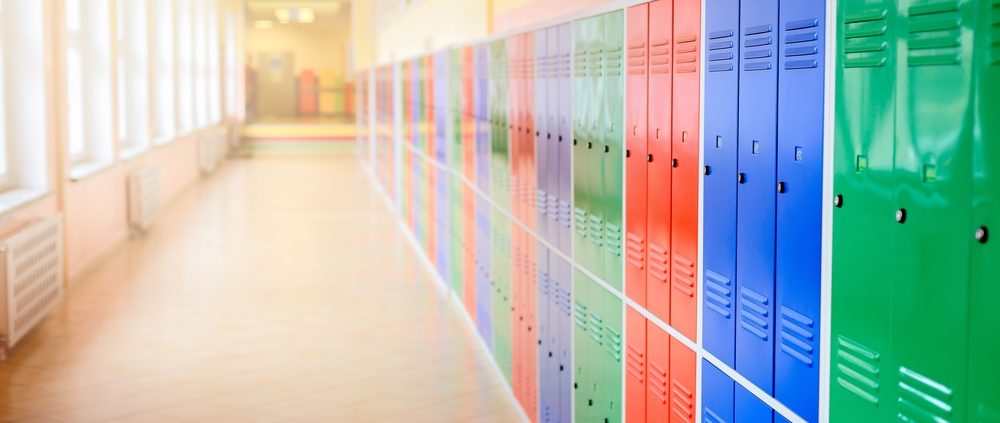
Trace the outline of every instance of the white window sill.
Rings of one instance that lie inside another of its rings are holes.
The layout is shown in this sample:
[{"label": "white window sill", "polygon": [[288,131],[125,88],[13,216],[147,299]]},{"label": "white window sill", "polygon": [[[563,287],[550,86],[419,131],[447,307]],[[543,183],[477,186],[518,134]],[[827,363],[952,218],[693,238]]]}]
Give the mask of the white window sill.
[{"label": "white window sill", "polygon": [[153,145],[158,146],[162,146],[167,145],[171,143],[177,139],[179,137],[177,137],[173,135],[167,135],[153,140]]},{"label": "white window sill", "polygon": [[71,167],[68,175],[70,180],[75,181],[80,181],[110,168],[114,165],[114,161],[98,161],[86,161],[74,164]]},{"label": "white window sill", "polygon": [[124,161],[128,161],[138,157],[142,155],[150,150],[149,145],[137,145],[123,148],[119,153],[120,159]]},{"label": "white window sill", "polygon": [[45,197],[51,193],[51,190],[47,188],[13,188],[0,193],[0,214],[6,213]]}]

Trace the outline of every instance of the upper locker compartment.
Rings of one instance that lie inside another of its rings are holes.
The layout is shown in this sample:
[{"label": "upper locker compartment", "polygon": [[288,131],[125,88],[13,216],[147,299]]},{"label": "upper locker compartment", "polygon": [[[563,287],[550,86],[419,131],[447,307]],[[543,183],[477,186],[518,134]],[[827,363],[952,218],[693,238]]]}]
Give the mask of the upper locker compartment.
[{"label": "upper locker compartment", "polygon": [[746,0],[741,3],[740,16],[742,50],[740,60],[738,172],[737,271],[737,292],[736,369],[768,394],[773,392],[774,319],[774,289],[776,170],[777,86],[778,0]]},{"label": "upper locker compartment", "polygon": [[970,313],[969,409],[976,412],[969,420],[1000,421],[1000,384],[995,376],[1000,373],[1000,339],[996,335],[1000,330],[1000,318],[996,312],[996,299],[1000,297],[1000,261],[995,259],[1000,256],[1000,244],[996,238],[1000,235],[1000,167],[1000,123],[996,118],[1000,113],[1000,98],[996,95],[1000,90],[1000,0],[980,1],[978,14],[980,18],[976,36],[978,58],[974,76],[978,81],[976,120],[977,135],[974,141],[973,157],[982,159],[974,161],[973,209],[972,236],[966,240],[972,244],[972,275]]},{"label": "upper locker compartment", "polygon": [[647,141],[646,137],[647,101],[647,93],[649,4],[641,4],[629,8],[627,12],[626,105],[626,182],[625,187],[626,214],[625,261],[625,294],[642,306],[646,307],[646,271],[647,181]]},{"label": "upper locker compartment", "polygon": [[595,17],[573,22],[573,58],[571,91],[573,128],[572,133],[572,190],[573,224],[572,247],[574,259],[591,272],[598,272],[594,262],[597,258],[596,249],[593,244],[589,226],[589,216],[595,201],[591,188],[591,181],[595,179],[594,173],[598,171],[592,163],[592,153],[591,123],[596,120],[591,103],[592,91],[590,74],[589,51]]},{"label": "upper locker compartment", "polygon": [[825,1],[819,0],[781,0],[780,7],[778,62],[779,70],[778,123],[776,273],[777,351],[775,357],[775,397],[807,421],[818,420],[819,375],[820,309],[823,182]]},{"label": "upper locker compartment", "polygon": [[623,119],[624,109],[624,15],[621,10],[603,15],[602,58],[603,77],[602,106],[603,136],[601,142],[602,151],[597,152],[604,170],[602,180],[603,204],[601,208],[604,222],[604,267],[603,278],[613,287],[620,292],[623,284],[623,222],[624,142]]},{"label": "upper locker compartment", "polygon": [[703,182],[704,186],[703,262],[704,268],[703,332],[705,349],[731,367],[735,368],[735,283],[736,261],[738,92],[739,88],[738,59],[740,49],[739,0],[706,0],[707,68],[705,76],[704,122],[705,130]]},{"label": "upper locker compartment", "polygon": [[672,211],[670,215],[671,221],[671,265],[670,324],[690,339],[695,340],[697,336],[697,305],[696,268],[698,249],[700,153],[700,68],[701,0],[675,0],[674,5],[673,69],[672,150],[670,165],[673,174],[671,180]]},{"label": "upper locker compartment", "polygon": [[672,150],[671,135],[672,131],[673,85],[672,71],[674,67],[672,59],[673,21],[673,1],[661,0],[649,3],[650,25],[647,39],[649,64],[647,108],[646,157],[647,166],[646,255],[646,308],[664,322],[670,323],[670,306],[671,296],[670,277],[672,190],[672,169],[671,164]]}]

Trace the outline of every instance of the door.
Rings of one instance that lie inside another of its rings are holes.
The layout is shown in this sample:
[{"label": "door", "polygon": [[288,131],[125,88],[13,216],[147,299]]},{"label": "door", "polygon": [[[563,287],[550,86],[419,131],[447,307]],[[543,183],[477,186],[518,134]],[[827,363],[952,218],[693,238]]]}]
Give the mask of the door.
[{"label": "door", "polygon": [[604,222],[604,279],[618,291],[623,291],[623,221],[624,143],[623,117],[624,111],[624,14],[620,11],[608,13],[603,16],[603,47],[602,115],[603,135],[601,142],[603,151],[596,152],[603,164],[602,180],[603,204],[601,208]]},{"label": "door", "polygon": [[643,423],[647,421],[646,408],[646,352],[647,348],[646,341],[647,326],[646,319],[637,311],[628,306],[626,310],[625,357],[625,421],[629,423]]},{"label": "door", "polygon": [[659,0],[650,3],[649,58],[648,103],[647,154],[645,158],[648,164],[647,209],[647,263],[646,302],[648,310],[665,322],[670,323],[670,257],[672,194],[672,170],[671,166],[672,148],[670,137],[672,130],[673,85],[671,55],[671,42],[673,34],[673,0]]},{"label": "door", "polygon": [[625,294],[642,306],[646,307],[646,245],[647,207],[647,148],[646,141],[648,48],[649,4],[641,4],[629,8],[627,12],[627,36],[626,117],[626,152],[625,156],[626,170],[625,199],[626,203],[625,270]]}]

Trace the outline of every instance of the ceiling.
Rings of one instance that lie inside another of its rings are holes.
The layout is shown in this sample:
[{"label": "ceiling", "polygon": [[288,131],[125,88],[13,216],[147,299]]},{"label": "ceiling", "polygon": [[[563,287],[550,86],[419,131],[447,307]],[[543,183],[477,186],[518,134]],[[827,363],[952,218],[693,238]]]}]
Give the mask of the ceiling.
[{"label": "ceiling", "polygon": [[296,8],[308,8],[313,10],[316,18],[314,24],[339,24],[349,22],[350,12],[350,1],[346,0],[247,0],[247,17],[250,21],[267,20],[276,21],[275,11],[279,9]]}]

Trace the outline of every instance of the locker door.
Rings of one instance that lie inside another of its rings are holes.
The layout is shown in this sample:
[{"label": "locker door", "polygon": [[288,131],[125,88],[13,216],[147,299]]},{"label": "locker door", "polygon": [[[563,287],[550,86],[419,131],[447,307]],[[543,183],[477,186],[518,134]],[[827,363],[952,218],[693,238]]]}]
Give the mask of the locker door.
[{"label": "locker door", "polygon": [[559,168],[558,117],[558,95],[557,86],[559,41],[558,36],[558,27],[553,26],[546,29],[545,46],[545,70],[544,81],[540,86],[540,91],[536,91],[536,96],[544,97],[544,113],[541,119],[545,125],[544,130],[540,130],[540,140],[545,145],[546,157],[545,162],[539,161],[540,171],[545,172],[546,183],[545,194],[545,214],[549,220],[547,230],[549,243],[558,248],[559,236],[559,187],[558,183]]},{"label": "locker door", "polygon": [[702,397],[703,401],[702,420],[706,423],[731,423],[735,421],[734,415],[735,401],[734,395],[735,383],[724,373],[713,365],[706,361],[702,361]]},{"label": "locker door", "polygon": [[[424,113],[426,129],[425,136],[426,149],[425,154],[432,159],[436,156],[435,112],[434,108],[435,86],[435,57],[429,54],[425,57],[424,68],[424,79],[425,83],[424,94]],[[438,232],[436,215],[437,205],[437,168],[427,161],[426,165],[427,175],[427,182],[426,189],[427,197],[426,212],[427,254],[435,265],[435,271],[437,267]]]},{"label": "locker door", "polygon": [[[559,247],[563,253],[569,254],[572,243],[573,201],[573,153],[572,145],[573,135],[573,120],[575,116],[571,99],[573,94],[573,77],[572,73],[573,59],[573,24],[568,23],[558,26],[558,48],[556,93],[558,112],[558,134],[556,138],[559,153],[558,186],[560,229]],[[564,279],[568,281],[571,275],[565,274]]]},{"label": "locker door", "polygon": [[670,422],[675,423],[689,423],[694,421],[696,406],[696,375],[697,357],[695,352],[689,349],[676,339],[670,338],[670,366],[671,388],[671,409]]},{"label": "locker door", "polygon": [[[437,169],[436,174],[436,207],[434,212],[437,230],[436,239],[437,250],[436,255],[437,271],[446,284],[453,289],[450,271],[451,254],[451,218],[450,214],[451,202],[451,176],[443,169]],[[449,56],[447,50],[436,53],[435,62],[434,120],[435,132],[435,153],[434,158],[446,167],[449,163],[449,152],[451,140],[449,138],[449,115],[448,111],[449,99]]]},{"label": "locker door", "polygon": [[603,110],[604,86],[603,42],[602,37],[604,33],[604,16],[590,18],[586,35],[587,39],[588,66],[587,71],[587,105],[589,115],[586,124],[588,125],[585,142],[588,165],[587,180],[588,203],[586,221],[588,233],[589,246],[594,257],[589,269],[602,279],[607,279],[604,270],[604,202],[603,179],[605,175],[605,165],[601,156],[605,115]]},{"label": "locker door", "polygon": [[473,187],[477,180],[476,165],[476,120],[474,94],[475,79],[474,66],[474,47],[469,46],[462,50],[462,77],[461,115],[463,162],[464,175],[470,181],[470,185],[463,184],[463,200],[464,214],[463,218],[464,228],[463,235],[460,241],[465,247],[465,254],[463,258],[463,274],[464,298],[467,310],[475,322],[476,315],[476,297],[478,292],[476,282],[476,252],[475,236],[476,226],[475,204],[476,198]]},{"label": "locker door", "polygon": [[571,422],[572,409],[573,381],[573,348],[571,337],[574,329],[573,318],[573,302],[570,294],[572,273],[569,263],[557,255],[550,252],[549,266],[550,272],[558,278],[554,285],[557,289],[553,293],[555,317],[551,319],[555,329],[555,337],[553,349],[555,356],[555,360],[552,371],[556,376],[554,383],[557,394],[557,418],[552,421]]},{"label": "locker door", "polygon": [[624,109],[624,15],[622,11],[616,11],[604,15],[603,58],[603,141],[603,154],[598,152],[604,167],[602,188],[604,201],[602,212],[604,223],[604,270],[605,280],[618,291],[622,291],[624,265],[623,256],[623,220],[624,141],[623,119]]},{"label": "locker door", "polygon": [[647,347],[646,342],[647,326],[646,319],[638,312],[630,307],[626,307],[626,332],[625,371],[625,421],[629,423],[643,423],[647,421],[646,408],[646,355]]},{"label": "locker door", "polygon": [[[462,119],[461,115],[462,101],[462,63],[461,50],[455,48],[447,53],[448,61],[448,90],[445,103],[442,109],[445,113],[446,130],[448,164],[453,171],[463,172]],[[449,175],[449,225],[448,238],[450,247],[448,270],[452,289],[464,303],[463,267],[464,251],[461,234],[465,226],[462,194],[464,190],[464,185],[461,180],[453,175]]]},{"label": "locker door", "polygon": [[766,423],[773,422],[774,413],[772,409],[740,384],[735,384],[735,417],[734,421],[737,423]]},{"label": "locker door", "polygon": [[778,176],[776,251],[776,268],[775,297],[778,320],[775,366],[775,397],[806,420],[818,420],[818,371],[821,265],[823,150],[825,1],[798,2],[786,0],[780,2],[781,45],[779,49]]},{"label": "locker door", "polygon": [[738,197],[746,201],[738,201],[737,274],[739,324],[736,336],[736,369],[767,393],[773,391],[774,253],[775,236],[777,71],[776,57],[778,5],[776,0],[760,0],[741,2],[741,26],[744,50],[741,55],[740,108],[738,158],[740,177]]},{"label": "locker door", "polygon": [[592,354],[594,341],[590,327],[590,305],[591,301],[590,294],[591,283],[588,277],[574,269],[573,274],[573,313],[574,325],[572,341],[573,345],[573,380],[575,411],[575,420],[580,422],[587,421],[596,421],[596,415],[594,404],[593,386],[596,381],[595,379]]},{"label": "locker door", "polygon": [[671,266],[671,292],[670,323],[691,340],[697,339],[697,326],[696,269],[698,246],[698,206],[700,170],[699,160],[700,146],[700,64],[701,2],[694,0],[678,0],[675,4],[674,16],[673,73],[673,91],[672,160],[673,174],[671,181],[672,185],[671,240],[672,255]]},{"label": "locker door", "polygon": [[[889,263],[894,272],[892,348],[900,366],[892,371],[898,376],[897,413],[904,419],[923,419],[933,416],[942,419],[967,420],[966,398],[967,317],[971,215],[973,111],[974,103],[972,74],[976,9],[972,1],[945,8],[922,1],[901,1],[900,10],[905,13],[908,32],[903,39],[899,70],[894,168],[895,208],[899,221],[893,228],[896,245]],[[932,111],[927,104],[949,104],[947,108]],[[941,281],[957,281],[944,288]]]},{"label": "locker door", "polygon": [[1000,297],[1000,264],[996,259],[1000,254],[996,237],[1000,226],[1000,150],[1000,126],[995,118],[1000,112],[1000,101],[994,93],[1000,92],[1000,9],[1000,1],[994,0],[990,2],[980,1],[979,28],[977,33],[978,55],[976,74],[978,81],[976,123],[978,135],[974,141],[973,157],[982,158],[974,163],[973,231],[975,235],[967,240],[972,243],[972,275],[970,313],[969,411],[975,410],[978,414],[969,418],[974,421],[1000,421],[1000,385],[995,377],[1000,373],[1000,363],[996,359],[1000,354],[1000,320],[995,312],[996,299]]},{"label": "locker door", "polygon": [[597,421],[612,423],[621,422],[623,413],[623,403],[622,356],[624,324],[623,319],[623,301],[602,287],[594,285],[594,291],[601,299],[599,317],[602,325],[603,333],[598,344],[600,348],[596,352],[601,358],[598,362],[600,377],[597,396],[600,400],[600,413]]},{"label": "locker door", "polygon": [[836,75],[834,157],[834,194],[832,271],[831,368],[830,421],[885,421],[894,418],[893,405],[895,401],[889,388],[894,382],[891,372],[896,363],[891,348],[891,300],[893,272],[882,255],[871,252],[892,252],[892,181],[897,58],[894,50],[897,19],[893,1],[841,0],[838,5],[838,34]]},{"label": "locker door", "polygon": [[593,264],[596,257],[589,239],[588,213],[592,201],[589,190],[589,181],[593,178],[590,160],[590,151],[587,147],[590,132],[591,112],[589,97],[590,86],[589,81],[589,37],[587,33],[591,28],[591,19],[586,19],[574,22],[573,51],[572,99],[574,112],[572,116],[573,124],[572,157],[573,205],[573,223],[572,249],[575,259],[589,270],[593,270]]},{"label": "locker door", "polygon": [[673,376],[671,372],[671,340],[668,334],[651,322],[647,324],[647,352],[648,356],[647,367],[647,384],[646,399],[647,421],[652,422],[668,422],[674,405],[671,395],[672,388],[671,383]]},{"label": "locker door", "polygon": [[643,306],[646,307],[646,243],[647,151],[646,140],[648,55],[647,50],[649,19],[649,4],[641,4],[629,8],[627,12],[627,38],[626,115],[626,215],[625,294]]},{"label": "locker door", "polygon": [[[734,280],[736,271],[737,171],[738,98],[739,86],[738,60],[740,49],[739,0],[706,0],[706,20],[708,70],[705,76],[704,123],[707,141],[704,145],[704,222],[703,226],[704,248],[703,332],[705,349],[731,367],[735,367],[735,288]],[[724,421],[731,422],[731,418],[720,416]]]},{"label": "locker door", "polygon": [[511,223],[506,216],[495,210],[490,221],[495,223],[493,235],[494,244],[492,260],[493,265],[494,291],[493,301],[494,347],[494,356],[508,383],[512,383],[512,315],[511,311],[512,303],[509,295],[510,273],[510,245],[509,240]]},{"label": "locker door", "polygon": [[555,420],[558,393],[555,388],[556,375],[553,371],[553,364],[557,360],[554,349],[557,345],[555,334],[556,329],[553,317],[555,313],[553,301],[553,290],[552,286],[554,282],[550,276],[549,255],[548,250],[542,245],[538,246],[538,307],[539,311],[537,324],[538,338],[538,352],[539,374],[538,382],[540,393],[539,411],[541,422],[550,422]]},{"label": "locker door", "polygon": [[551,240],[551,228],[548,210],[548,200],[551,192],[548,170],[550,151],[550,139],[545,137],[548,130],[548,107],[547,84],[549,79],[548,42],[548,29],[542,29],[535,32],[534,56],[535,60],[535,77],[533,82],[535,109],[534,134],[536,163],[537,189],[535,193],[530,193],[535,197],[538,234],[547,241]]},{"label": "locker door", "polygon": [[648,310],[665,322],[670,323],[670,254],[672,200],[671,143],[673,103],[672,54],[670,42],[673,38],[673,0],[659,0],[649,4],[650,9],[649,56],[650,61],[647,142],[648,150],[645,158],[648,162],[647,227],[648,248],[647,253],[647,284],[646,302]]}]

